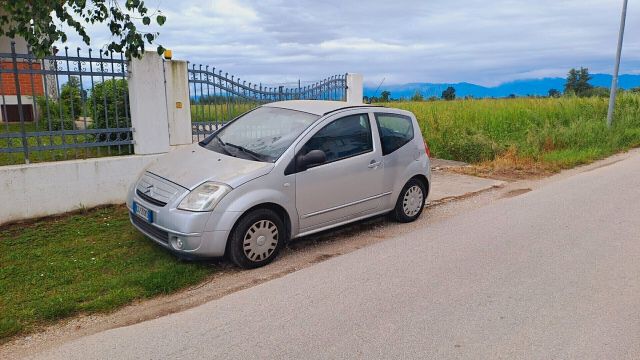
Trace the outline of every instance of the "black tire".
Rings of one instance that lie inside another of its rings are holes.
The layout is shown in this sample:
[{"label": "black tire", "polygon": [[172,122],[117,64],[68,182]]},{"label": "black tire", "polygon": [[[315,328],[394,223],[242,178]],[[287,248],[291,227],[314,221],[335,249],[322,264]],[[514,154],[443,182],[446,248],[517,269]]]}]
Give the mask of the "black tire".
[{"label": "black tire", "polygon": [[232,262],[238,266],[246,269],[257,268],[269,264],[278,254],[281,248],[286,241],[285,225],[280,216],[275,212],[269,209],[256,209],[244,215],[238,222],[230,234],[227,245],[227,256]]},{"label": "black tire", "polygon": [[[421,181],[415,178],[411,178],[405,185],[401,191],[397,200],[396,205],[391,214],[395,220],[404,223],[415,221],[421,214],[424,208],[427,192],[425,184]],[[417,189],[419,189],[422,197],[420,201],[417,201],[417,195],[415,197],[412,195],[416,194]],[[409,197],[407,207],[405,207],[405,197]],[[411,198],[414,198],[413,202],[411,202]],[[408,194],[411,190],[412,194]],[[408,212],[407,208],[411,209]],[[416,200],[417,202],[420,204],[416,204]]]}]

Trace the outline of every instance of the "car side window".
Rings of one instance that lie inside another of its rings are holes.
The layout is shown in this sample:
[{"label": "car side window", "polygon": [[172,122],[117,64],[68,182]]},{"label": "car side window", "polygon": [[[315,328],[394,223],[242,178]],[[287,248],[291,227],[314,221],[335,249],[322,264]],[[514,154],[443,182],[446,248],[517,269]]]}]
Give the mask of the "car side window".
[{"label": "car side window", "polygon": [[326,163],[332,162],[365,153],[373,150],[373,144],[369,118],[367,114],[360,114],[356,115],[352,115],[335,120],[327,125],[311,137],[301,150],[299,154],[304,155],[313,150],[322,150],[326,155]]},{"label": "car side window", "polygon": [[375,116],[380,135],[383,155],[386,155],[391,153],[402,147],[413,139],[414,135],[413,123],[411,118],[403,115],[386,113],[376,113]]}]

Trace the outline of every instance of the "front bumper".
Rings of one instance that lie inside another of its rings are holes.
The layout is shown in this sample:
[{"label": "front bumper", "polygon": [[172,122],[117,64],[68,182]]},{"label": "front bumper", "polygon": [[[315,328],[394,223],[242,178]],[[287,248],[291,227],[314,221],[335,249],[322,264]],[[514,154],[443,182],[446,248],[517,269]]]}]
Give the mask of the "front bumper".
[{"label": "front bumper", "polygon": [[[220,257],[224,255],[228,237],[235,221],[236,213],[214,212],[191,212],[171,208],[172,204],[168,204],[164,206],[158,206],[150,203],[139,197],[135,192],[130,191],[127,201],[131,223],[136,229],[155,242],[175,253],[189,257]],[[151,223],[133,213],[133,201],[153,212],[153,222]]]},{"label": "front bumper", "polygon": [[177,254],[198,257],[219,257],[224,256],[226,244],[230,230],[221,230],[198,233],[185,233],[173,231],[150,223],[136,215],[130,212],[130,220],[133,226],[144,235],[165,248]]}]

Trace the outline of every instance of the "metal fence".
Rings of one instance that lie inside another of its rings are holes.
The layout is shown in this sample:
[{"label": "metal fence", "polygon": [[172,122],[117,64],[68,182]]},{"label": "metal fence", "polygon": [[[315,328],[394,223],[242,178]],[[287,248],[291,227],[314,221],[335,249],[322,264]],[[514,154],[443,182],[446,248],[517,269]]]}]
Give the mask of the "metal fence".
[{"label": "metal fence", "polygon": [[262,104],[275,101],[308,99],[313,100],[331,100],[344,101],[346,96],[346,75],[336,75],[308,85],[302,86],[299,82],[297,87],[285,86],[266,86],[249,82],[207,66],[190,64],[188,71],[189,92],[192,122],[192,132],[194,141],[199,141],[233,118]]},{"label": "metal fence", "polygon": [[126,61],[121,53],[106,55],[99,51],[94,52],[90,49],[84,54],[78,49],[72,54],[66,46],[63,50],[53,49],[54,55],[38,59],[28,49],[23,53],[17,53],[15,43],[11,43],[11,53],[0,53],[0,165],[127,154],[132,153],[132,132],[129,108]]}]

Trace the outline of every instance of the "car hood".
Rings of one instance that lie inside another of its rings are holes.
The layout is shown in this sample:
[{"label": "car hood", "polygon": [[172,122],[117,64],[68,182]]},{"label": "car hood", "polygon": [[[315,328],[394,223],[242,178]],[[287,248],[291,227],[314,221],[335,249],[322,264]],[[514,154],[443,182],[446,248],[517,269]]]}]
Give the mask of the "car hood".
[{"label": "car hood", "polygon": [[145,170],[191,190],[206,181],[213,181],[227,184],[234,188],[239,186],[246,182],[269,173],[275,166],[271,163],[253,161],[234,157],[208,150],[197,144],[193,144],[187,147],[172,151],[162,157]]}]

